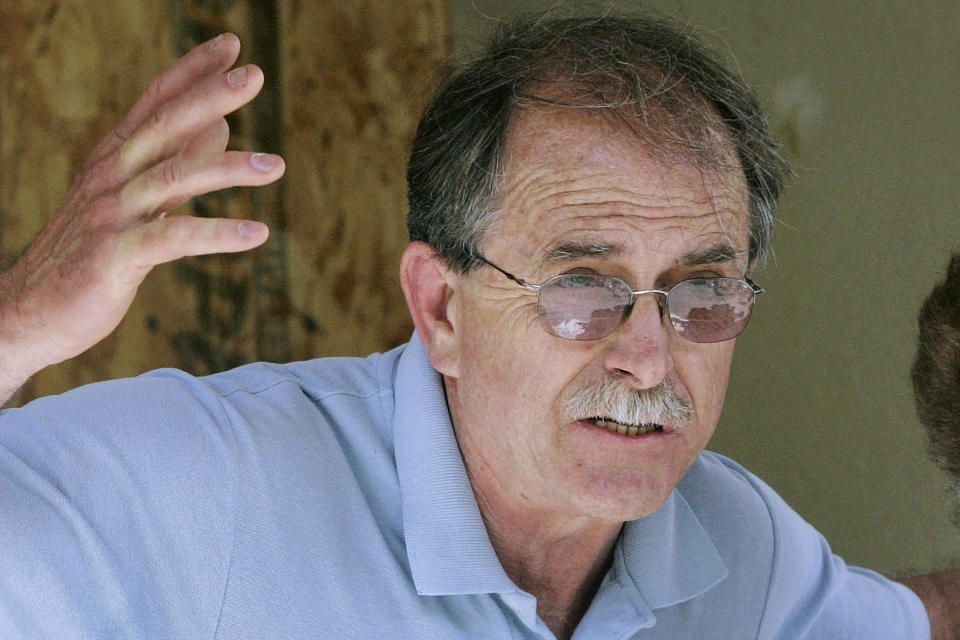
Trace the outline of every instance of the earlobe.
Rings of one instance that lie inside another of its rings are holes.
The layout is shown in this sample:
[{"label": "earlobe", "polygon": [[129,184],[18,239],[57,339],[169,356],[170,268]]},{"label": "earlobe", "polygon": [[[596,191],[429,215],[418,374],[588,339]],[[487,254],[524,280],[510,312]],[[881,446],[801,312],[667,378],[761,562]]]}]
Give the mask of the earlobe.
[{"label": "earlobe", "polygon": [[422,242],[410,242],[402,256],[400,270],[401,285],[416,329],[426,349],[432,364],[439,372],[449,377],[458,377],[458,353],[456,337],[456,317],[453,300],[455,276],[436,255],[430,246]]}]

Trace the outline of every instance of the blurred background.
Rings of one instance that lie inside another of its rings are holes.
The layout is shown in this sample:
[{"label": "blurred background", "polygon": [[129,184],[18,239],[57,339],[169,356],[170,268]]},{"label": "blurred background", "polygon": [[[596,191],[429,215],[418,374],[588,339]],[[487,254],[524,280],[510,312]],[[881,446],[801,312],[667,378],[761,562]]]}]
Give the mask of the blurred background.
[{"label": "blurred background", "polygon": [[[19,402],[88,382],[173,365],[202,375],[256,359],[281,360],[382,351],[408,339],[411,329],[395,272],[405,243],[404,153],[440,65],[450,56],[466,56],[492,27],[519,12],[549,8],[553,3],[511,0],[211,0],[152,2],[148,0],[5,0],[0,6],[0,264],[15,258],[54,210],[87,151],[114,126],[154,75],[192,45],[229,29],[242,37],[241,62],[257,62],[268,74],[263,96],[231,119],[234,147],[281,152],[289,165],[286,177],[273,188],[229,191],[197,199],[184,214],[254,216],[272,225],[269,244],[247,255],[184,259],[151,273],[123,326],[90,353],[37,375],[20,394]],[[796,174],[782,203],[774,243],[776,256],[755,279],[768,290],[758,301],[751,328],[741,337],[725,414],[711,448],[732,456],[764,479],[821,532],[845,560],[897,575],[960,562],[960,531],[954,526],[945,480],[926,456],[925,435],[915,416],[909,381],[919,303],[944,271],[951,249],[960,249],[960,69],[960,6],[953,0],[773,3],[759,0],[664,1],[595,5],[649,8],[696,27],[757,89]]]}]

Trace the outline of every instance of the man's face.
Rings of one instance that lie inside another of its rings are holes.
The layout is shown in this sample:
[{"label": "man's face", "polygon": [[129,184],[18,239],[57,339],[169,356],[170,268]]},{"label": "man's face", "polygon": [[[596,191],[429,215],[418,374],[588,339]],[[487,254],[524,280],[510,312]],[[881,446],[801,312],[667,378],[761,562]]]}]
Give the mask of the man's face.
[{"label": "man's face", "polygon": [[[720,415],[735,341],[699,345],[682,339],[659,314],[655,295],[638,296],[631,316],[609,336],[593,341],[566,340],[547,333],[537,319],[537,293],[524,289],[490,267],[481,267],[458,279],[447,309],[455,334],[455,358],[442,368],[457,437],[481,505],[494,500],[513,508],[569,517],[589,517],[618,522],[642,517],[658,509],[709,441]],[[557,274],[577,271],[618,276],[635,289],[666,289],[680,280],[697,276],[744,277],[748,264],[748,216],[746,186],[739,171],[700,171],[687,165],[666,167],[647,158],[631,133],[587,112],[528,109],[515,115],[506,145],[498,221],[480,248],[490,261],[530,283],[540,283]],[[687,425],[638,436],[623,435],[571,414],[566,403],[579,389],[615,378],[636,390],[651,389],[665,382],[692,405],[693,416]]]}]

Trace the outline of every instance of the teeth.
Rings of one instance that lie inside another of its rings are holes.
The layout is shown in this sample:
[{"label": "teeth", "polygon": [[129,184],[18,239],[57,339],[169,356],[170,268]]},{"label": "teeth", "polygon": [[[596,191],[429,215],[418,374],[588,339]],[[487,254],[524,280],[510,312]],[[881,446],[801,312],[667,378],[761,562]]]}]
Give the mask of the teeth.
[{"label": "teeth", "polygon": [[595,418],[590,421],[597,425],[626,436],[634,436],[643,435],[658,431],[662,431],[662,426],[654,424],[645,424],[640,426],[628,425],[614,421],[597,418]]}]

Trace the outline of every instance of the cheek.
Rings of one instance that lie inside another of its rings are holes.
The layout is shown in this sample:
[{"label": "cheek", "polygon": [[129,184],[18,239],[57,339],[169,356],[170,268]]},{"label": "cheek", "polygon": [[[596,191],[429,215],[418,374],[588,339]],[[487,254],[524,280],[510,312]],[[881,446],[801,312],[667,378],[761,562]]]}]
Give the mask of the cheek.
[{"label": "cheek", "polygon": [[465,366],[464,375],[485,373],[490,377],[496,377],[513,368],[525,365],[524,360],[530,360],[537,349],[538,340],[542,338],[536,311],[535,300],[532,306],[525,297],[486,298],[483,291],[476,288],[466,291],[457,302],[453,320],[458,352]]},{"label": "cheek", "polygon": [[460,387],[472,397],[463,399],[475,408],[485,405],[489,411],[499,412],[513,420],[542,424],[566,417],[563,403],[572,380],[577,379],[584,369],[597,361],[598,343],[563,340],[546,333],[537,316],[535,297],[505,297],[498,299],[485,299],[482,291],[476,291],[471,295],[462,297],[457,309],[456,338],[460,364],[458,377]]},{"label": "cheek", "polygon": [[576,372],[579,361],[574,344],[558,344],[558,339],[544,332],[535,316],[531,321],[529,314],[511,313],[512,309],[502,313],[493,313],[477,310],[463,323],[459,343],[461,356],[460,383],[474,397],[473,404],[482,404],[513,419],[539,423],[553,418],[561,395]]},{"label": "cheek", "polygon": [[493,402],[492,407],[505,407],[514,402],[511,396],[504,392],[512,386],[518,386],[523,380],[524,361],[530,359],[526,354],[530,344],[522,326],[508,314],[501,314],[485,305],[477,305],[460,309],[456,332],[457,351],[459,355],[459,383],[475,397],[474,402]]},{"label": "cheek", "polygon": [[688,392],[692,396],[699,419],[708,422],[711,429],[715,426],[722,408],[728,384],[735,340],[711,345],[695,345],[693,349],[676,358],[677,373]]}]

